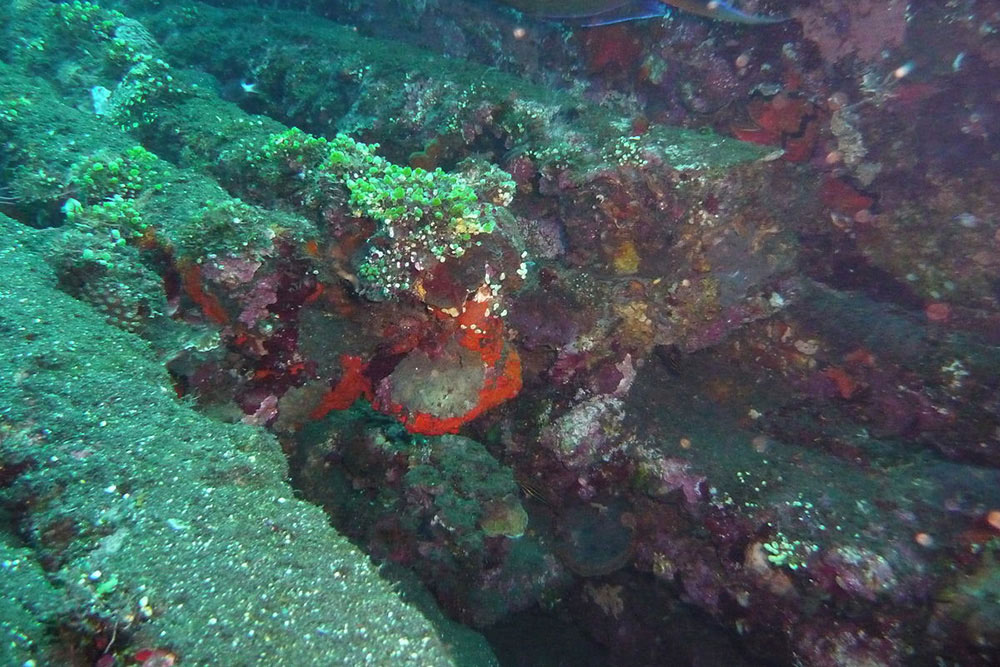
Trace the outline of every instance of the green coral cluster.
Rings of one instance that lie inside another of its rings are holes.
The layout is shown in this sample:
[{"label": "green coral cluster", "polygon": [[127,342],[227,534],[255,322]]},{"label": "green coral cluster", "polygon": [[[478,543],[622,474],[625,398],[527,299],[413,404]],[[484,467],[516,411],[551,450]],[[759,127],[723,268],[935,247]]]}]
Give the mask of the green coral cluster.
[{"label": "green coral cluster", "polygon": [[66,289],[79,298],[90,303],[107,317],[108,321],[116,326],[132,331],[138,331],[153,312],[163,312],[165,306],[161,287],[156,275],[141,263],[138,249],[128,244],[128,239],[140,234],[145,225],[133,200],[117,195],[92,205],[85,205],[74,199],[68,200],[64,208],[67,219],[73,225],[63,233],[57,245],[64,260],[61,264],[66,267],[62,280]]},{"label": "green coral cluster", "polygon": [[111,116],[123,130],[136,129],[142,125],[151,124],[159,117],[155,108],[184,95],[188,91],[175,83],[170,66],[163,60],[144,53],[135,53],[133,63],[111,98]]},{"label": "green coral cluster", "polygon": [[119,155],[109,156],[98,155],[88,156],[76,163],[71,169],[71,182],[78,188],[83,199],[89,203],[100,202],[116,196],[127,199],[135,198],[144,190],[148,188],[159,191],[164,187],[158,180],[160,174],[157,168],[158,158],[152,153],[140,145],[135,145]]},{"label": "green coral cluster", "polygon": [[100,72],[103,79],[116,82],[113,91],[108,91],[107,109],[97,109],[99,115],[107,114],[124,130],[133,129],[154,122],[158,115],[155,109],[190,92],[175,80],[169,64],[157,56],[159,49],[154,38],[139,24],[115,10],[103,8],[93,3],[78,0],[72,3],[58,3],[53,5],[48,14],[53,34],[63,37],[57,42],[60,49],[71,49],[85,53],[91,67]]},{"label": "green coral cluster", "polygon": [[[140,237],[147,226],[133,200],[117,195],[109,199],[90,206],[81,205],[75,200],[70,200],[63,206],[68,220],[77,224],[78,227],[107,238],[115,248],[124,246],[129,238]],[[86,260],[94,259],[95,255],[86,253],[82,257]],[[102,263],[108,259],[103,257]]]},{"label": "green coral cluster", "polygon": [[55,3],[49,10],[50,16],[55,19],[55,33],[79,38],[96,37],[107,40],[113,36],[116,25],[125,18],[120,12],[103,8],[94,3],[78,0],[71,3]]},{"label": "green coral cluster", "polygon": [[350,203],[356,214],[384,223],[386,233],[401,226],[408,226],[422,232],[445,232],[455,240],[445,246],[430,246],[431,252],[440,259],[449,255],[461,256],[473,235],[493,233],[496,221],[480,203],[476,187],[464,175],[447,173],[439,168],[432,171],[393,164],[376,154],[378,144],[364,144],[339,134],[330,144],[330,153],[323,166],[325,171],[341,176],[350,193]]},{"label": "green coral cluster", "polygon": [[156,156],[141,146],[136,145],[119,154],[110,155],[104,154],[86,156],[71,167],[69,184],[81,199],[69,198],[62,207],[67,219],[79,229],[94,237],[99,250],[87,248],[81,257],[86,261],[95,261],[105,266],[111,265],[113,250],[122,246],[130,239],[141,237],[148,227],[136,205],[135,199],[147,191],[160,191],[164,187],[160,180],[161,175],[157,167],[159,161]]},{"label": "green coral cluster", "polygon": [[31,106],[31,101],[23,96],[7,100],[0,101],[0,123],[14,123],[19,119],[20,111]]},{"label": "green coral cluster", "polygon": [[164,311],[162,289],[153,273],[142,264],[139,251],[128,242],[141,237],[149,227],[136,201],[146,193],[163,189],[159,158],[137,144],[119,153],[102,152],[84,157],[71,167],[67,185],[80,199],[68,198],[62,208],[69,225],[58,244],[65,259],[66,273],[62,278],[69,290],[104,313],[112,324],[131,331],[139,330],[152,313]]},{"label": "green coral cluster", "polygon": [[793,571],[806,567],[810,556],[820,548],[815,544],[807,541],[790,538],[779,530],[771,540],[762,544],[767,560],[776,567],[786,567]]},{"label": "green coral cluster", "polygon": [[327,165],[327,169],[321,169],[331,156],[330,142],[325,138],[313,136],[297,128],[290,128],[281,132],[268,135],[260,145],[247,150],[243,158],[255,172],[255,180],[267,185],[277,198],[296,201],[302,207],[313,208],[328,201],[335,195],[336,181],[342,180],[339,176],[334,180],[330,175],[337,172],[333,165]]},{"label": "green coral cluster", "polygon": [[339,186],[347,190],[347,202],[356,216],[368,218],[375,222],[376,229],[358,266],[362,291],[373,299],[385,299],[410,288],[410,275],[437,262],[464,255],[479,235],[492,233],[497,226],[498,206],[508,204],[516,186],[508,176],[499,180],[493,172],[470,177],[462,173],[447,173],[440,169],[432,171],[394,164],[377,154],[378,144],[366,144],[341,134],[330,140],[314,137],[294,128],[270,137],[259,151],[248,154],[248,160],[273,180],[293,175],[305,187],[329,194]]},{"label": "green coral cluster", "polygon": [[350,203],[358,214],[378,220],[401,220],[416,223],[428,218],[437,221],[448,220],[456,234],[465,240],[478,233],[489,233],[493,231],[493,220],[479,225],[478,197],[475,190],[460,178],[437,169],[433,172],[388,163],[382,168],[375,166],[370,167],[367,174],[358,179],[348,179],[346,184],[351,194]]}]

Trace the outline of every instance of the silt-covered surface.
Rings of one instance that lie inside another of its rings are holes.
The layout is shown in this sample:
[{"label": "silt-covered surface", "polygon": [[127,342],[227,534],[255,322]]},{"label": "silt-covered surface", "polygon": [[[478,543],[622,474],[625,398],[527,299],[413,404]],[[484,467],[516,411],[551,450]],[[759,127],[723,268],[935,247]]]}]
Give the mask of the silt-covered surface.
[{"label": "silt-covered surface", "polygon": [[[9,525],[29,548],[7,545],[5,581],[24,577],[7,604],[32,611],[15,629],[29,636],[11,656],[54,664],[75,659],[49,637],[52,625],[111,642],[118,631],[135,647],[176,652],[192,663],[258,664],[262,660],[303,664],[452,664],[434,628],[415,609],[402,603],[363,553],[334,532],[319,509],[297,500],[286,481],[287,465],[275,439],[256,428],[210,421],[177,399],[163,367],[143,340],[111,327],[87,307],[57,290],[52,272],[32,249],[40,240],[4,218],[2,272],[4,351],[2,356],[3,456],[8,483],[2,492],[6,506],[25,508]],[[94,661],[103,653],[95,640],[88,648]],[[4,616],[8,623],[19,622],[13,613]]]}]

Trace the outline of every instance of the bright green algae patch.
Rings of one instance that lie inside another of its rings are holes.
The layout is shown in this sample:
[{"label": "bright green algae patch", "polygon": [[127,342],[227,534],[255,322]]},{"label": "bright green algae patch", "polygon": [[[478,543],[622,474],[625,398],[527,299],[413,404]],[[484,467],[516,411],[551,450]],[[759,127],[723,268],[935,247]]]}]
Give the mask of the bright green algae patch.
[{"label": "bright green algae patch", "polygon": [[[0,252],[0,323],[6,335],[0,370],[11,381],[0,384],[0,456],[6,468],[22,471],[0,495],[6,506],[31,502],[17,527],[33,549],[17,557],[44,559],[68,612],[61,618],[67,626],[88,616],[131,631],[133,646],[168,648],[190,664],[235,664],[284,663],[328,665],[389,664],[436,665],[452,664],[433,628],[417,611],[402,603],[378,575],[366,556],[331,529],[322,510],[294,499],[281,449],[272,436],[249,426],[221,424],[200,415],[176,400],[167,374],[143,340],[104,324],[94,310],[58,291],[47,264],[25,247],[35,233],[8,219],[0,218],[4,247]],[[49,611],[56,603],[47,592]]]},{"label": "bright green algae patch", "polygon": [[[507,173],[494,167],[475,179],[460,173],[446,173],[441,169],[427,170],[394,164],[377,154],[379,144],[364,144],[340,133],[331,139],[311,136],[295,127],[267,137],[261,149],[247,155],[248,164],[264,180],[281,189],[283,181],[300,181],[314,201],[334,201],[340,188],[347,191],[346,205],[354,216],[374,221],[375,229],[358,267],[359,288],[369,298],[382,299],[409,288],[411,269],[421,270],[429,264],[464,255],[479,235],[492,233],[502,215],[502,207],[512,202],[515,184]],[[487,190],[492,192],[492,201],[485,201]]]}]

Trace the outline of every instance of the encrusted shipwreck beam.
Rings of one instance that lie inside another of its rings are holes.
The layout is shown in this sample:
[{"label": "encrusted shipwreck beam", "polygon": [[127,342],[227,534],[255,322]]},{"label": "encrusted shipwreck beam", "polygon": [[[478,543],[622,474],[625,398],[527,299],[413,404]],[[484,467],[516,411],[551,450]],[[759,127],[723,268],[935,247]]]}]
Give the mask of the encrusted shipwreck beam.
[{"label": "encrusted shipwreck beam", "polygon": [[[27,549],[11,549],[3,568],[32,583],[4,597],[5,627],[18,640],[0,650],[6,664],[78,664],[82,653],[92,665],[104,652],[175,654],[191,664],[281,662],[293,656],[296,664],[366,664],[373,656],[391,664],[451,665],[434,628],[420,613],[400,601],[363,553],[330,528],[322,510],[296,499],[287,482],[287,464],[275,439],[255,427],[223,424],[198,414],[175,398],[168,374],[144,341],[107,324],[93,309],[58,290],[55,274],[35,250],[39,234],[8,218],[0,217],[4,246],[0,254],[0,322],[5,334],[0,369],[7,380],[0,385],[0,460],[5,483],[0,498],[7,508],[21,508],[15,531]],[[29,572],[40,562],[53,589]],[[32,617],[5,613],[18,607],[32,609]],[[53,634],[40,627],[40,621],[62,632]]]}]

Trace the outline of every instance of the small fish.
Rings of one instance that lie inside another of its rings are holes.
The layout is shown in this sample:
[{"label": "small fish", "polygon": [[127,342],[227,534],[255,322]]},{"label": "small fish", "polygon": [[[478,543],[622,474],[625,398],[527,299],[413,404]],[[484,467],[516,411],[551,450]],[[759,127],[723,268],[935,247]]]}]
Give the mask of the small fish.
[{"label": "small fish", "polygon": [[500,0],[526,13],[543,18],[579,21],[582,26],[597,26],[668,15],[672,7],[694,14],[722,21],[752,25],[772,24],[789,20],[786,16],[774,15],[748,14],[721,0]]},{"label": "small fish", "polygon": [[547,507],[552,508],[554,507],[553,503],[548,494],[535,482],[519,479],[517,482],[524,495],[528,498],[532,498],[536,500]]}]

